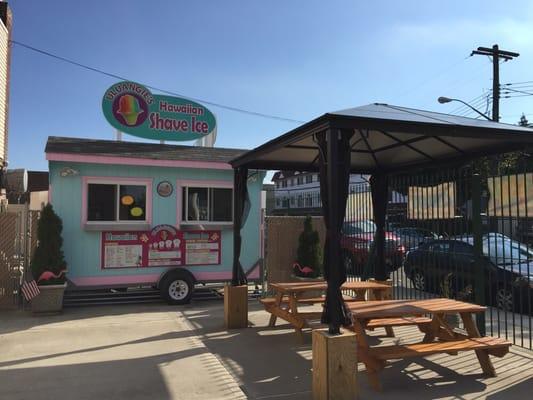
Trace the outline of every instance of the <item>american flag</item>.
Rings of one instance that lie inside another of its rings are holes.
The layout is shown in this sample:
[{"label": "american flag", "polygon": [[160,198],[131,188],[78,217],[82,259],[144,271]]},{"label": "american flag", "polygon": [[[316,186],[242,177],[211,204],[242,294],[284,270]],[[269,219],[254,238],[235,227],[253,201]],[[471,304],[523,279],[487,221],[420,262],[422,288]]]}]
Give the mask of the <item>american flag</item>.
[{"label": "american flag", "polygon": [[26,301],[29,301],[41,293],[36,282],[33,276],[30,268],[26,268],[21,289],[23,295]]}]

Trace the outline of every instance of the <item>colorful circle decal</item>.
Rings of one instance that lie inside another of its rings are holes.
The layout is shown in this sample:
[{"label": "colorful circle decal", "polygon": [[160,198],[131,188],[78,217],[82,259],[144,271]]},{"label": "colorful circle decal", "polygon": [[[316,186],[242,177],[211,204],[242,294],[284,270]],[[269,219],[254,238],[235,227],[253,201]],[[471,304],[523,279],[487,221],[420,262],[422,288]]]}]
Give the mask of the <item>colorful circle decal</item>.
[{"label": "colorful circle decal", "polygon": [[121,204],[127,206],[129,206],[133,204],[134,203],[134,199],[133,196],[129,195],[123,195],[121,199]]},{"label": "colorful circle decal", "polygon": [[134,217],[141,217],[143,214],[143,209],[139,207],[134,207],[130,210],[130,214]]},{"label": "colorful circle decal", "polygon": [[160,196],[164,197],[168,197],[172,194],[173,190],[173,187],[171,183],[167,181],[161,181],[157,186],[157,191]]},{"label": "colorful circle decal", "polygon": [[112,111],[115,118],[123,125],[131,127],[135,127],[141,125],[145,121],[148,116],[148,105],[142,97],[135,93],[127,93],[116,97],[113,102],[112,107]]}]

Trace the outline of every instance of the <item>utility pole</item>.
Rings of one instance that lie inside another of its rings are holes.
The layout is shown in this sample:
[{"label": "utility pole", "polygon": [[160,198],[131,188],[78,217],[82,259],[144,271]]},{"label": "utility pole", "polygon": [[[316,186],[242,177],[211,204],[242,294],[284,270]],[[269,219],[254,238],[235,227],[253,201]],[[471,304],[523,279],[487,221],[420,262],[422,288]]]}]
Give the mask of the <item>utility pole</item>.
[{"label": "utility pole", "polygon": [[519,56],[519,53],[504,50],[500,50],[496,43],[492,48],[482,47],[478,47],[477,50],[472,51],[471,56],[476,55],[484,55],[492,57],[493,67],[493,95],[492,120],[499,123],[499,107],[500,95],[499,72],[499,63],[500,57],[506,61],[511,60]]}]

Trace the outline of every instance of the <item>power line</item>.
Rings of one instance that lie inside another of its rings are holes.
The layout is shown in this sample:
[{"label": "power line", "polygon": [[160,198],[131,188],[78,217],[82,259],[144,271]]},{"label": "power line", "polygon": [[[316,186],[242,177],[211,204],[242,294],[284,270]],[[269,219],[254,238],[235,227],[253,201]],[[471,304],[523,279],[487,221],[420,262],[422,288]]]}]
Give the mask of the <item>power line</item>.
[{"label": "power line", "polygon": [[529,95],[533,95],[533,93],[524,91],[511,88],[505,88],[503,92],[501,93],[505,94],[509,94],[509,92],[514,92]]},{"label": "power line", "polygon": [[[195,101],[231,111],[270,119],[294,123],[304,123],[305,121],[298,120],[270,114],[263,113],[226,105],[185,95],[172,91],[145,84],[142,84],[147,88],[167,94],[175,96],[182,97]],[[105,71],[101,69],[89,66],[85,64],[61,56],[14,40],[10,40],[10,43],[14,44],[42,55],[44,55],[75,66],[116,79],[126,81],[131,80],[117,74]]]},{"label": "power line", "polygon": [[[474,107],[478,107],[485,104],[487,96],[488,97],[490,97],[490,93],[484,93],[467,102],[470,105]],[[452,114],[468,114],[473,111],[469,107],[465,105],[460,105],[462,106],[458,107],[450,112]]]},{"label": "power line", "polygon": [[[450,111],[450,114],[455,114],[464,110],[468,109],[468,107],[466,105],[462,104]],[[482,94],[466,102],[469,104],[471,104],[478,101],[483,98],[484,94]]]},{"label": "power line", "polygon": [[532,83],[533,85],[533,81],[524,81],[520,82],[517,82],[507,83],[503,85],[510,85],[521,84],[525,84]]}]

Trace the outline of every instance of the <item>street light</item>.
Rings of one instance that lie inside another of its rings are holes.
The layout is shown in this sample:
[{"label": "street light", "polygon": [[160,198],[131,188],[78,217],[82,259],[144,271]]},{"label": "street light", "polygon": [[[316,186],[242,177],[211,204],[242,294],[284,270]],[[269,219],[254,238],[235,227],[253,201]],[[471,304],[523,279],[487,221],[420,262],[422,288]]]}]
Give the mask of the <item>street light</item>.
[{"label": "street light", "polygon": [[493,120],[469,104],[459,99],[445,97],[443,96],[442,96],[437,99],[440,104],[443,104],[455,101],[459,102],[465,105],[486,119],[490,121],[494,121]]}]

